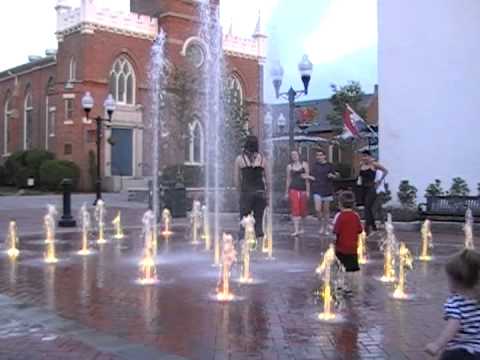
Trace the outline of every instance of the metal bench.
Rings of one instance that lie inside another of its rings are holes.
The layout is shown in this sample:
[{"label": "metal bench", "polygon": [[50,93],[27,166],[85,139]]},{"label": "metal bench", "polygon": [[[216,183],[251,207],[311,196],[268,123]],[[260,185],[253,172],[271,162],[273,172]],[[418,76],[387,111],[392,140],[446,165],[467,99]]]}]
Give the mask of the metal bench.
[{"label": "metal bench", "polygon": [[480,196],[431,196],[427,198],[427,202],[420,204],[418,208],[420,215],[424,218],[428,217],[429,219],[436,220],[464,221],[465,213],[468,207],[470,208],[476,222],[480,222]]}]

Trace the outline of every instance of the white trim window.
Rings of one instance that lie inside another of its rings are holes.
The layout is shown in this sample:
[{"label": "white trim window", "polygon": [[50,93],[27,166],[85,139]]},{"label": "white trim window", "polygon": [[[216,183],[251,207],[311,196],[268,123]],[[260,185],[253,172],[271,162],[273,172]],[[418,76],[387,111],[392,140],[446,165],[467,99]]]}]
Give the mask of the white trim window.
[{"label": "white trim window", "polygon": [[199,120],[195,120],[189,124],[189,132],[187,152],[187,164],[194,165],[203,165],[204,161],[205,151],[205,142],[203,126]]},{"label": "white trim window", "polygon": [[65,110],[65,121],[69,121],[69,122],[73,121],[74,117],[74,103],[75,99],[73,98],[64,98]]},{"label": "white trim window", "polygon": [[114,63],[110,75],[110,83],[109,81],[110,92],[113,96],[117,104],[130,105],[134,105],[135,101],[136,79],[133,67],[125,56],[120,56]]},{"label": "white trim window", "polygon": [[75,59],[75,58],[72,57],[70,60],[69,64],[68,73],[68,81],[71,82],[72,82],[76,81],[77,63]]},{"label": "white trim window", "polygon": [[4,106],[4,135],[3,150],[3,154],[5,155],[9,154],[10,142],[11,142],[10,121],[12,117],[13,113],[13,110],[10,105],[12,99],[11,94],[8,94]]},{"label": "white trim window", "polygon": [[240,80],[238,76],[234,74],[231,74],[228,79],[227,84],[228,89],[236,92],[238,96],[240,103],[244,103],[244,91],[241,80]]},{"label": "white trim window", "polygon": [[48,136],[51,137],[55,137],[56,127],[56,107],[49,107],[48,112]]},{"label": "white trim window", "polygon": [[33,111],[32,96],[30,91],[28,91],[24,101],[24,129],[23,144],[24,150],[32,149],[33,143]]}]

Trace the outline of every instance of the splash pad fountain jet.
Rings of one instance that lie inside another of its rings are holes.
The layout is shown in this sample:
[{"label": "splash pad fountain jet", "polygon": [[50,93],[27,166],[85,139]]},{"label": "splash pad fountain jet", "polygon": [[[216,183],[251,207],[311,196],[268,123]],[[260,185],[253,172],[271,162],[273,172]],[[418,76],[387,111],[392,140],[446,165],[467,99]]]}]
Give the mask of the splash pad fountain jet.
[{"label": "splash pad fountain jet", "polygon": [[359,264],[363,265],[368,263],[368,259],[367,250],[366,239],[367,237],[365,231],[361,231],[363,232],[359,234],[358,239],[358,245],[357,249],[358,261]]},{"label": "splash pad fountain jet", "polygon": [[195,200],[193,202],[191,216],[192,236],[192,240],[191,244],[196,245],[200,244],[200,242],[198,238],[199,232],[199,228],[201,220],[202,213],[201,210],[201,205],[199,201]]},{"label": "splash pad fountain jet", "polygon": [[54,205],[47,204],[47,213],[44,217],[44,227],[46,236],[45,241],[46,244],[50,243],[55,241],[55,234],[56,226],[55,224],[56,216],[58,213]]},{"label": "splash pad fountain jet", "polygon": [[252,283],[253,280],[250,269],[250,251],[252,247],[252,244],[255,244],[255,231],[254,227],[255,221],[254,216],[250,214],[242,219],[241,224],[244,228],[244,237],[242,247],[242,273],[239,279],[239,282],[244,283]]},{"label": "splash pad fountain jet", "polygon": [[387,218],[387,222],[385,223],[386,235],[381,244],[380,248],[384,253],[384,274],[379,280],[387,283],[394,282],[396,278],[395,263],[395,255],[398,251],[398,243],[394,232],[394,228],[391,214],[388,214]]},{"label": "splash pad fountain jet", "polygon": [[263,223],[264,235],[262,243],[262,252],[267,254],[266,260],[274,260],[273,253],[273,216],[271,207],[266,207],[264,214]]},{"label": "splash pad fountain jet", "polygon": [[431,224],[430,220],[427,219],[423,224],[421,229],[422,243],[421,250],[421,254],[418,258],[419,260],[424,261],[430,261],[434,258],[429,254],[429,249],[433,248],[433,241],[432,243],[433,238],[431,230]]},{"label": "splash pad fountain jet", "polygon": [[53,205],[47,205],[47,213],[44,218],[44,226],[46,235],[46,239],[45,241],[47,249],[44,255],[44,261],[47,263],[54,263],[58,262],[55,251],[55,216],[57,215],[57,211]]},{"label": "splash pad fountain jet", "polygon": [[[148,154],[151,154],[152,186],[152,209],[155,219],[160,219],[159,188],[160,160],[160,146],[164,139],[168,137],[169,133],[167,127],[164,114],[165,106],[164,106],[166,87],[166,64],[165,50],[166,34],[161,27],[158,35],[151,48],[148,75],[149,100],[150,100],[148,116],[150,121],[147,126],[149,137],[145,139],[148,147]],[[154,221],[154,243],[157,243],[157,221]],[[156,254],[156,245],[154,250]]]},{"label": "splash pad fountain jet", "polygon": [[215,299],[222,302],[233,301],[235,298],[234,294],[231,293],[230,288],[230,278],[231,268],[234,262],[236,262],[236,253],[235,248],[233,244],[233,237],[229,234],[224,233],[223,236],[222,263],[220,271],[220,278],[217,287],[217,293]]},{"label": "splash pad fountain jet", "polygon": [[140,278],[136,281],[141,285],[152,285],[158,283],[158,279],[156,269],[153,247],[155,243],[154,239],[154,235],[156,219],[153,210],[148,210],[144,215],[142,219],[143,227],[142,233],[144,237],[144,244],[143,257],[139,263],[140,273]]},{"label": "splash pad fountain jet", "polygon": [[473,227],[474,222],[472,210],[468,208],[465,215],[464,233],[465,235],[465,248],[469,249],[473,249],[475,248],[474,244]]},{"label": "splash pad fountain jet", "polygon": [[344,280],[344,270],[343,266],[335,256],[334,244],[331,244],[323,257],[321,264],[317,267],[316,272],[319,275],[323,282],[323,287],[321,295],[323,302],[323,312],[318,315],[318,319],[327,322],[336,322],[344,320],[339,314],[334,313],[335,300],[337,300],[334,295],[337,288],[342,287]]},{"label": "splash pad fountain jet", "polygon": [[172,216],[170,210],[167,208],[165,208],[162,212],[163,229],[162,234],[163,236],[167,238],[173,234],[173,233],[171,230]]},{"label": "splash pad fountain jet", "polygon": [[202,237],[205,243],[205,250],[210,252],[211,248],[211,243],[210,226],[208,209],[209,208],[205,205],[202,206],[203,227],[203,232]]},{"label": "splash pad fountain jet", "polygon": [[90,255],[92,253],[88,245],[88,238],[91,225],[91,217],[89,212],[88,211],[87,206],[84,202],[80,210],[80,217],[82,232],[82,249],[77,253],[80,255],[87,256],[85,255]]},{"label": "splash pad fountain jet", "polygon": [[6,252],[8,256],[12,259],[16,259],[19,256],[20,252],[17,247],[18,242],[18,234],[16,222],[17,221],[10,221],[9,224],[9,228],[7,241],[9,244],[9,248]]},{"label": "splash pad fountain jet", "polygon": [[396,299],[404,300],[408,300],[413,298],[414,296],[405,292],[406,278],[406,271],[413,268],[413,258],[410,251],[406,246],[404,242],[401,242],[398,253],[399,263],[398,282],[394,292],[393,291],[392,297]]},{"label": "splash pad fountain jet", "polygon": [[119,240],[123,239],[125,235],[124,234],[121,222],[121,212],[119,211],[118,210],[117,215],[113,220],[112,223],[113,227],[114,225],[115,233],[113,237],[118,240]]},{"label": "splash pad fountain jet", "polygon": [[97,222],[98,232],[97,244],[104,244],[108,242],[105,238],[105,218],[106,212],[105,205],[104,201],[100,199],[100,200],[97,201],[95,209],[95,218]]},{"label": "splash pad fountain jet", "polygon": [[202,100],[204,104],[202,115],[206,135],[205,148],[205,198],[206,212],[211,215],[211,234],[214,246],[214,265],[220,265],[220,246],[222,233],[220,221],[220,214],[221,206],[224,196],[221,178],[225,172],[223,168],[225,151],[229,149],[229,144],[225,144],[225,113],[222,95],[224,87],[223,34],[220,22],[219,5],[208,1],[201,1],[199,5],[199,11],[200,27],[198,36],[207,53],[202,68],[203,89]]}]

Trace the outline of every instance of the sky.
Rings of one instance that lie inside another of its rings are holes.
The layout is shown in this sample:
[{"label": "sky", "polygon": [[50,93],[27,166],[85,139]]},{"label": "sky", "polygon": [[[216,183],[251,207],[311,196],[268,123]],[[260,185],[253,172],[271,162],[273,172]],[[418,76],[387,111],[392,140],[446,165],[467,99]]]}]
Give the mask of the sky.
[{"label": "sky", "polygon": [[[298,90],[303,88],[297,66],[303,54],[307,54],[314,65],[309,94],[305,99],[325,98],[331,95],[330,84],[342,85],[352,80],[360,82],[365,92],[371,93],[377,80],[377,0],[221,0],[221,15],[223,27],[227,30],[232,26],[233,33],[244,36],[251,36],[255,27],[259,12],[268,36],[269,49],[265,73],[265,97],[267,101],[274,101],[273,87],[269,78],[270,66],[276,60],[280,61],[285,72],[282,90],[286,91],[290,85]],[[53,49],[57,47],[55,35],[56,17],[54,9],[57,0],[18,0],[11,2],[0,11],[0,41],[3,50],[0,59],[0,71],[26,62],[29,55],[44,55],[46,49]],[[128,11],[129,7],[129,0],[94,0],[102,7]],[[71,6],[78,6],[81,0],[66,0]]]}]

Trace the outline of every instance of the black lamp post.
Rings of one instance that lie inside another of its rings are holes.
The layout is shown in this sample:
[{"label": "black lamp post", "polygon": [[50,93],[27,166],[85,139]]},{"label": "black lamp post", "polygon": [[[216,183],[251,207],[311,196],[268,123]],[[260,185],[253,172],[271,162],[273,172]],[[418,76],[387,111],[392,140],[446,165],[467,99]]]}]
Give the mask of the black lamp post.
[{"label": "black lamp post", "polygon": [[292,87],[286,92],[281,93],[280,90],[284,73],[283,66],[278,62],[273,66],[270,74],[271,76],[277,99],[281,97],[288,100],[289,106],[289,148],[291,152],[294,148],[294,120],[295,100],[300,96],[308,94],[308,87],[313,69],[313,65],[309,60],[307,55],[303,55],[302,59],[298,66],[302,81],[304,86],[304,90],[296,91]]},{"label": "black lamp post", "polygon": [[[112,94],[109,94],[105,100],[103,105],[106,112],[109,117],[105,119],[100,116],[95,117],[96,125],[96,135],[97,157],[97,166],[96,189],[96,198],[94,202],[94,206],[102,197],[101,190],[102,181],[101,174],[101,149],[102,129],[102,125],[104,121],[111,122],[113,113],[115,110],[116,104]],[[87,120],[88,120],[90,112],[94,106],[94,100],[90,93],[91,92],[86,92],[82,99],[82,106],[86,114]]]}]

